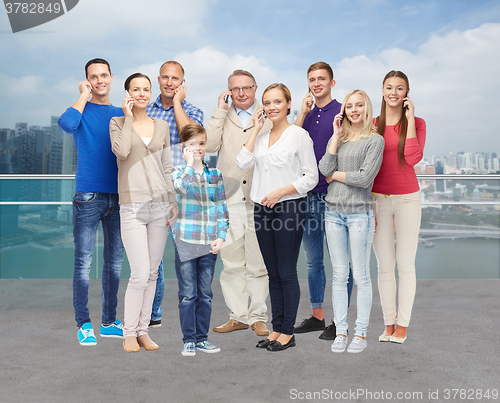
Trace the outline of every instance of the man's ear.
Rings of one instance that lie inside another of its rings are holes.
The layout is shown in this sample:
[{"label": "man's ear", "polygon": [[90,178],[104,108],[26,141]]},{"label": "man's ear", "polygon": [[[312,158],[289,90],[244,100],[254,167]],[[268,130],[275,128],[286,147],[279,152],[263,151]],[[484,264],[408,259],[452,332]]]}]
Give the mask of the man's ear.
[{"label": "man's ear", "polygon": [[332,79],[330,83],[330,87],[331,89],[336,85],[336,81]]}]

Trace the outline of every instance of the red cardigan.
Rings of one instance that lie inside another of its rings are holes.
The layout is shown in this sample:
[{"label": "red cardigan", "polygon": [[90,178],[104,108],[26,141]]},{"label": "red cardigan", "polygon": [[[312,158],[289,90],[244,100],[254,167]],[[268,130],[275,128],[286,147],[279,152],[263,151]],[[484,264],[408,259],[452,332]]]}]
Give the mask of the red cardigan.
[{"label": "red cardigan", "polygon": [[398,145],[399,131],[396,130],[397,126],[386,126],[384,134],[385,145],[382,164],[378,174],[375,179],[372,191],[376,193],[387,194],[407,194],[417,192],[419,189],[418,181],[413,167],[423,158],[423,153],[426,137],[426,122],[422,119],[415,116],[416,134],[417,138],[412,138],[406,139],[404,151],[405,167],[404,172],[398,160]]}]

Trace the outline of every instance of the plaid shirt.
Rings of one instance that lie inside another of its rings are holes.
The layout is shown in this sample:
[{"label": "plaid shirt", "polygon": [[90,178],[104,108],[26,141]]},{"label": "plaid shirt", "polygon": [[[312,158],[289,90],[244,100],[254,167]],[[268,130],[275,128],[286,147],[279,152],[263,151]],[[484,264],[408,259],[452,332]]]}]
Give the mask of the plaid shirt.
[{"label": "plaid shirt", "polygon": [[218,169],[210,168],[204,162],[204,172],[200,174],[191,166],[185,164],[176,167],[172,173],[172,178],[177,197],[177,201],[179,210],[173,233],[174,238],[182,240],[189,243],[207,245],[219,238],[225,239],[229,224],[229,218],[222,175]]},{"label": "plaid shirt", "polygon": [[[165,120],[169,124],[170,140],[170,149],[172,161],[174,167],[181,165],[184,161],[182,157],[182,151],[178,145],[180,142],[179,132],[176,123],[173,105],[165,109],[161,101],[161,94],[155,101],[147,106],[147,115],[153,118],[157,118]],[[181,105],[188,118],[203,126],[204,115],[202,111],[183,99]]]}]

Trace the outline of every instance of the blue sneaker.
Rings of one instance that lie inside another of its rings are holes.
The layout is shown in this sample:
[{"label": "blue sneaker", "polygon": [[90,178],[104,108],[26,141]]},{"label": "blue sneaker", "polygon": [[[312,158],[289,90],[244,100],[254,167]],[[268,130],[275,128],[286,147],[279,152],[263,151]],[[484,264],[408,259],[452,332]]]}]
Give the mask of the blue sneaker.
[{"label": "blue sneaker", "polygon": [[196,344],[192,342],[188,342],[184,344],[182,351],[182,355],[185,356],[195,356],[196,352],[195,345]]},{"label": "blue sneaker", "polygon": [[97,344],[97,343],[92,326],[90,322],[86,322],[88,323],[84,323],[77,333],[78,339],[80,344],[84,346],[93,346]]},{"label": "blue sneaker", "polygon": [[108,325],[101,324],[100,331],[100,336],[102,337],[117,338],[123,338],[123,326],[117,318],[115,322]]},{"label": "blue sneaker", "polygon": [[215,353],[220,352],[220,348],[217,347],[211,344],[207,341],[202,341],[204,342],[197,342],[196,345],[196,350],[202,351],[206,353]]}]

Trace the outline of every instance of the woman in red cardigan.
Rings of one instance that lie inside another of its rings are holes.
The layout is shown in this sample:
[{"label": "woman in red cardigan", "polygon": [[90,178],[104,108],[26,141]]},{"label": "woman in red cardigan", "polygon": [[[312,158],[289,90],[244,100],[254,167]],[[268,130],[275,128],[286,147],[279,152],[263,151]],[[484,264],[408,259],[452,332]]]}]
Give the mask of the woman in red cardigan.
[{"label": "woman in red cardigan", "polygon": [[[378,284],[385,326],[384,333],[379,337],[379,341],[401,343],[406,340],[406,333],[410,320],[416,286],[415,262],[421,218],[421,201],[419,185],[413,167],[422,159],[426,135],[426,125],[424,120],[414,116],[414,106],[408,95],[410,89],[408,77],[402,72],[393,70],[386,75],[383,81],[381,114],[374,120],[379,134],[384,137],[385,143],[382,166],[374,182],[372,191],[375,197],[376,232],[373,241],[373,245],[378,264]],[[398,305],[396,308],[396,290],[395,267],[397,261],[399,282],[398,297]]]}]

